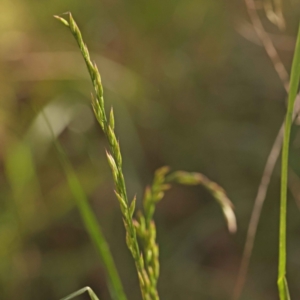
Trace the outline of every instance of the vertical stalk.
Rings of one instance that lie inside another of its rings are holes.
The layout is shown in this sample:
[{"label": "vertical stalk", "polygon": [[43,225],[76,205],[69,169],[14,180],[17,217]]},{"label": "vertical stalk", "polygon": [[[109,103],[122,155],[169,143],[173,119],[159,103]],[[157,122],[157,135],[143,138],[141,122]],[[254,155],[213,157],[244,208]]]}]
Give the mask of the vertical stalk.
[{"label": "vertical stalk", "polygon": [[288,170],[289,149],[291,128],[292,124],[293,114],[294,105],[298,90],[300,75],[300,25],[299,27],[298,34],[292,66],[290,84],[290,88],[288,100],[288,107],[285,120],[285,128],[283,145],[282,156],[281,183],[280,217],[279,240],[279,254],[278,277],[278,285],[280,300],[288,300],[290,299],[286,277],[286,231],[287,209],[287,192]]}]

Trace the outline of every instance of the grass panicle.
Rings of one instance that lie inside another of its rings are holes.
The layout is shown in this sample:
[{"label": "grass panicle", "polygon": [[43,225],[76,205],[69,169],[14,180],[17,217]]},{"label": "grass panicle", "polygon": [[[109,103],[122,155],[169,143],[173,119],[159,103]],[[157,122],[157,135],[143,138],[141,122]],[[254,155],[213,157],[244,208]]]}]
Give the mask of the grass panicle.
[{"label": "grass panicle", "polygon": [[[92,104],[95,115],[109,143],[109,151],[106,151],[107,159],[112,172],[113,178],[115,185],[115,193],[120,205],[121,210],[126,231],[126,243],[133,257],[136,267],[143,300],[159,300],[157,285],[160,267],[159,262],[159,250],[156,240],[156,226],[153,217],[157,203],[162,200],[164,194],[170,187],[172,182],[188,185],[195,185],[199,184],[208,189],[220,204],[227,221],[230,232],[236,232],[236,221],[232,204],[221,187],[203,175],[198,173],[190,173],[181,171],[170,173],[169,167],[163,167],[157,170],[155,173],[152,185],[146,188],[143,200],[143,210],[138,212],[136,218],[134,218],[136,203],[136,198],[129,202],[125,182],[122,169],[122,157],[119,143],[114,132],[115,124],[113,109],[110,110],[109,118],[107,117],[104,104],[103,91],[100,74],[96,65],[92,62],[87,48],[83,41],[81,33],[70,12],[68,13],[69,21],[58,16],[54,16],[70,29],[78,44],[88,69],[94,87],[95,97],[92,93]],[[72,295],[79,295],[78,292]]]},{"label": "grass panicle", "polygon": [[127,195],[126,187],[122,169],[122,157],[119,144],[115,135],[114,128],[115,124],[113,110],[111,109],[109,120],[107,118],[106,111],[104,106],[103,91],[100,74],[95,63],[92,62],[87,48],[83,41],[81,33],[70,12],[68,13],[69,19],[68,21],[58,16],[54,16],[70,29],[74,37],[78,44],[88,69],[95,91],[95,97],[92,95],[92,104],[94,111],[96,117],[108,141],[110,150],[106,152],[109,165],[110,165],[115,185],[115,192],[120,205],[121,210],[126,231],[126,242],[135,262],[139,280],[142,296],[144,300],[158,299],[157,292],[154,293],[151,284],[148,274],[145,268],[145,262],[138,243],[136,229],[131,215],[134,213],[134,204],[130,205]]},{"label": "grass panicle", "polygon": [[152,293],[155,293],[157,283],[159,275],[159,271],[160,267],[159,262],[159,248],[156,242],[156,226],[153,217],[157,203],[163,199],[165,192],[171,188],[171,183],[177,183],[185,185],[202,185],[210,192],[220,205],[227,221],[229,231],[233,234],[236,230],[236,219],[233,210],[233,206],[231,202],[228,198],[224,190],[219,185],[212,181],[202,174],[198,173],[193,173],[181,171],[177,171],[170,173],[169,167],[162,167],[156,171],[154,177],[152,185],[146,188],[143,201],[143,212],[139,211],[137,219],[134,221],[137,231],[138,238],[139,238],[147,272],[153,289]]},{"label": "grass panicle", "polygon": [[154,179],[151,187],[149,186],[146,188],[143,201],[143,212],[139,211],[137,218],[134,222],[140,242],[145,263],[145,268],[150,281],[151,289],[151,293],[154,297],[158,299],[157,288],[156,288],[159,275],[160,266],[159,261],[159,250],[158,246],[156,242],[156,227],[154,222],[153,217],[155,210],[156,204],[164,197],[164,192],[170,188],[170,185],[165,183],[165,177],[170,168],[166,167],[162,167],[155,172]]},{"label": "grass panicle", "polygon": [[225,190],[221,186],[207,178],[206,176],[200,173],[180,171],[177,171],[170,174],[167,178],[167,182],[173,182],[185,185],[201,185],[207,189],[212,195],[216,200],[221,207],[222,210],[227,223],[228,229],[230,233],[235,233],[237,229],[237,225],[232,203],[227,196]]}]

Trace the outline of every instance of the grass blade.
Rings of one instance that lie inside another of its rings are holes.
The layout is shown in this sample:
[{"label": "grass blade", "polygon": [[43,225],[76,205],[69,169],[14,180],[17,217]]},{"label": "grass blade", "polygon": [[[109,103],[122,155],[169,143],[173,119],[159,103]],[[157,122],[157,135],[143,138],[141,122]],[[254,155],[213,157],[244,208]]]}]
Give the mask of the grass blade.
[{"label": "grass blade", "polygon": [[278,285],[280,300],[289,300],[290,298],[288,291],[288,287],[286,279],[286,231],[287,209],[287,192],[288,170],[289,149],[291,128],[292,124],[294,104],[297,95],[300,77],[300,27],[299,27],[297,39],[293,61],[292,65],[289,96],[288,99],[288,107],[286,115],[285,124],[285,128],[283,145],[282,156],[281,183],[280,217],[279,240],[279,255],[278,278]]},{"label": "grass blade", "polygon": [[[127,300],[121,281],[107,242],[103,234],[100,226],[88,202],[87,197],[73,168],[66,154],[57,139],[53,138],[53,141],[58,154],[58,156],[65,173],[69,187],[78,207],[85,227],[91,239],[94,243],[97,249],[106,271],[108,279],[108,283],[109,289],[112,299],[117,300]],[[44,115],[45,120],[52,133],[52,128],[45,114]],[[98,300],[98,298],[91,297],[92,300]],[[72,294],[74,298],[77,294],[76,295]],[[91,296],[89,289],[88,291]]]}]

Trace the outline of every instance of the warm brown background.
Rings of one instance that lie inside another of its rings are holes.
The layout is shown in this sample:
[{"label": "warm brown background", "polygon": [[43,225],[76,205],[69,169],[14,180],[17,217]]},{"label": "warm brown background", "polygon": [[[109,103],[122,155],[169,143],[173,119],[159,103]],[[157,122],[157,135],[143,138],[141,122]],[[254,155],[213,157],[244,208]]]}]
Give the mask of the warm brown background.
[{"label": "warm brown background", "polygon": [[[0,271],[0,300],[54,300],[89,284],[102,300],[109,299],[102,267],[95,250],[84,229],[49,135],[38,116],[41,109],[45,106],[54,130],[73,164],[109,241],[129,299],[140,299],[136,275],[131,257],[125,245],[124,231],[118,205],[113,192],[112,180],[105,156],[106,142],[92,115],[89,96],[92,87],[76,44],[68,30],[51,16],[70,10],[80,26],[93,58],[98,63],[104,83],[107,109],[112,105],[115,109],[116,131],[120,139],[124,160],[124,168],[130,196],[136,193],[140,202],[144,186],[151,181],[154,169],[166,164],[175,169],[202,172],[225,188],[236,208],[239,229],[235,237],[228,234],[220,209],[209,194],[202,188],[175,187],[158,206],[156,217],[161,254],[161,274],[159,289],[162,299],[230,299],[237,273],[253,202],[267,156],[284,116],[286,95],[270,61],[250,24],[243,1],[199,0],[90,0],[86,1],[54,0],[1,0],[0,7]],[[279,168],[277,167],[270,188],[259,227],[248,279],[242,299],[276,300],[279,187]],[[292,296],[295,300],[300,294],[300,215],[294,198],[290,196],[288,210],[288,276]],[[286,32],[280,33],[260,12],[264,23],[280,53],[286,68],[290,68],[299,16],[299,1],[285,1]],[[291,163],[296,174],[300,174],[299,135],[295,126],[293,133],[293,139]]]}]

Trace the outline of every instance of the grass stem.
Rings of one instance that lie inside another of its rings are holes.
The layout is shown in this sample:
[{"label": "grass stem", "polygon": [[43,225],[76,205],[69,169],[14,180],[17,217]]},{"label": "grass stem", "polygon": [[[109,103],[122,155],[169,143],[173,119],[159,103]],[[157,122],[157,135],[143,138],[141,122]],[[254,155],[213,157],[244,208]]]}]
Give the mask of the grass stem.
[{"label": "grass stem", "polygon": [[299,27],[297,39],[291,72],[290,87],[288,101],[288,107],[285,120],[285,127],[283,144],[282,155],[281,183],[280,217],[279,240],[279,255],[278,278],[278,285],[280,300],[288,300],[290,299],[286,277],[286,239],[287,207],[287,193],[288,171],[289,150],[291,127],[292,126],[293,114],[295,100],[297,95],[300,77],[300,27]]}]

